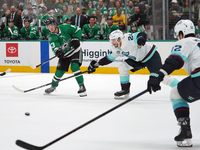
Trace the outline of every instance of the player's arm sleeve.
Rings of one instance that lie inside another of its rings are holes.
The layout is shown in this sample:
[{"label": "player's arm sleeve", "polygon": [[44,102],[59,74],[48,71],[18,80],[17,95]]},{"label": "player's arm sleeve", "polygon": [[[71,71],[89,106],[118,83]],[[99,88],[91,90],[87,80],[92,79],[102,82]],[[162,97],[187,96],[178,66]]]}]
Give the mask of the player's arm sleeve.
[{"label": "player's arm sleeve", "polygon": [[55,54],[56,51],[61,45],[58,39],[58,37],[54,37],[56,38],[51,38],[51,40],[49,42],[51,46],[53,53]]},{"label": "player's arm sleeve", "polygon": [[116,58],[117,57],[114,57],[110,54],[108,54],[108,55],[99,60],[99,62],[98,62],[100,66],[108,65],[109,64],[113,62]]},{"label": "player's arm sleeve", "polygon": [[25,34],[23,30],[23,27],[20,31],[21,35],[21,38],[25,38]]},{"label": "player's arm sleeve", "polygon": [[82,34],[81,30],[78,26],[70,25],[70,30],[73,38],[76,38],[81,39]]},{"label": "player's arm sleeve", "polygon": [[101,59],[100,59],[98,63],[99,63],[100,66],[108,65],[109,64],[113,62],[113,61],[120,55],[116,53],[114,49],[112,49],[112,52],[111,52],[107,55]]},{"label": "player's arm sleeve", "polygon": [[13,33],[12,37],[14,38],[18,38],[19,34],[17,27],[14,31],[13,29]]},{"label": "player's arm sleeve", "polygon": [[182,60],[183,59],[177,56],[171,56],[169,57],[165,60],[165,63],[161,68],[167,72],[169,74],[170,74],[175,70],[182,68],[183,64],[184,66],[184,61]]},{"label": "player's arm sleeve", "polygon": [[36,35],[36,31],[37,31],[35,27],[31,27],[30,34],[29,32],[29,37],[31,37],[31,39],[34,39]]},{"label": "player's arm sleeve", "polygon": [[187,48],[187,43],[183,45],[181,45],[177,42],[173,48],[172,47],[172,51],[170,55],[166,60],[164,66],[163,64],[162,69],[166,71],[169,74],[171,74],[174,70],[179,69],[183,67],[184,63],[187,59],[190,53],[190,49]]}]

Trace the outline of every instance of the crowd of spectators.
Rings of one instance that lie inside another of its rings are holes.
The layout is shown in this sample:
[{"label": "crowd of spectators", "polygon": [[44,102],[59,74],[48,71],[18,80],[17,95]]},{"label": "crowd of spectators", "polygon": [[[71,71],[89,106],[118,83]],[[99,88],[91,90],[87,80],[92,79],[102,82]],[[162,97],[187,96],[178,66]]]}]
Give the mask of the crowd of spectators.
[{"label": "crowd of spectators", "polygon": [[[79,26],[82,30],[82,39],[85,40],[99,40],[97,39],[107,40],[111,32],[117,29],[133,33],[139,31],[147,32],[145,26],[148,25],[152,18],[152,11],[155,11],[156,20],[156,24],[162,24],[162,0],[155,0],[155,10],[152,10],[152,0],[128,0],[126,5],[123,0],[81,0],[81,7],[78,0],[0,0],[0,39],[6,40],[10,39],[11,40],[23,39],[28,40],[47,40],[49,32],[45,25],[44,21],[49,17],[53,17],[56,21],[58,25],[65,23],[74,25]],[[169,0],[169,28],[172,33],[173,28],[177,21],[183,18],[188,18],[189,8],[189,0]],[[192,0],[191,6],[192,18],[196,25],[196,33],[200,34],[200,19],[198,19],[199,14],[200,14],[198,2],[197,0]]]}]

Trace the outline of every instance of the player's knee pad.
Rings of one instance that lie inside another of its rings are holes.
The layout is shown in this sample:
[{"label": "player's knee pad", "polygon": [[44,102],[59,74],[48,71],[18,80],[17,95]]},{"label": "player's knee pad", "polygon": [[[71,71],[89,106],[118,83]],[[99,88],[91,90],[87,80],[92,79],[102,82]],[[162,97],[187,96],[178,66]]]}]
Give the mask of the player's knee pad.
[{"label": "player's knee pad", "polygon": [[129,65],[125,62],[122,62],[118,68],[118,69],[120,76],[125,76],[129,75],[129,70],[133,69],[133,67]]},{"label": "player's knee pad", "polygon": [[179,94],[177,87],[178,86],[174,86],[171,90],[170,95],[170,99],[182,99],[182,98]]}]

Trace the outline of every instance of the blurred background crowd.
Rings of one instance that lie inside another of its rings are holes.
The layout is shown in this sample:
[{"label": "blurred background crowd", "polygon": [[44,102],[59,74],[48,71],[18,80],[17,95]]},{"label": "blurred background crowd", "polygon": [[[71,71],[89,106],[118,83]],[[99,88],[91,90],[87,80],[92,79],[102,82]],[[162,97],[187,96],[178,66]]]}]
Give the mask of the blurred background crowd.
[{"label": "blurred background crowd", "polygon": [[55,19],[58,25],[63,23],[75,25],[80,27],[82,31],[82,40],[108,40],[110,32],[119,29],[126,33],[133,33],[139,31],[145,32],[148,36],[148,40],[174,40],[174,25],[181,19],[191,19],[195,25],[195,33],[197,37],[200,37],[200,0],[122,0],[47,0],[0,0],[0,40],[48,40],[49,31],[46,27],[44,22],[47,18],[52,17]]}]

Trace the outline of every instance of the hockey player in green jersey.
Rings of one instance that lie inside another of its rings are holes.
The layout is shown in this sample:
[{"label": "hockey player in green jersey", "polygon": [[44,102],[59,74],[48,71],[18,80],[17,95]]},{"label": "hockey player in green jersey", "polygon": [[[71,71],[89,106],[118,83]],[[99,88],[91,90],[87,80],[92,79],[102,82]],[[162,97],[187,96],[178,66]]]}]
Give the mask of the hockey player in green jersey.
[{"label": "hockey player in green jersey", "polygon": [[6,26],[4,33],[4,38],[8,38],[10,40],[18,40],[19,36],[19,31],[17,26],[15,26],[13,21],[9,21],[11,22],[8,22],[8,26]]},{"label": "hockey player in green jersey", "polygon": [[108,16],[107,21],[107,25],[103,26],[103,38],[104,40],[108,40],[109,38],[110,33],[115,30],[119,29],[119,27],[117,25],[113,24],[113,20],[111,16]]},{"label": "hockey player in green jersey", "polygon": [[133,22],[130,27],[131,27],[128,31],[128,33],[143,32],[143,30],[139,27],[137,27],[137,24]]},{"label": "hockey player in green jersey", "polygon": [[25,19],[24,22],[24,27],[22,27],[21,31],[20,29],[21,37],[22,39],[29,40],[38,40],[39,38],[40,37],[38,32],[35,26],[30,24],[30,21]]},{"label": "hockey player in green jersey", "polygon": [[[81,29],[77,26],[72,25],[68,24],[62,24],[57,26],[56,21],[52,18],[48,18],[45,22],[50,32],[48,39],[54,53],[59,59],[57,67],[55,74],[53,78],[51,87],[45,90],[45,93],[49,94],[53,92],[56,88],[58,86],[58,82],[54,83],[55,81],[59,81],[62,77],[67,70],[68,72],[69,66],[70,65],[71,65],[71,69],[74,74],[80,73],[80,67],[82,63],[82,55],[83,57],[82,51],[80,47]],[[79,88],[78,93],[80,97],[87,96],[86,91],[86,89],[84,85],[84,80],[82,75],[76,77],[76,80],[79,86]]]},{"label": "hockey player in green jersey", "polygon": [[99,26],[95,23],[96,21],[96,17],[94,16],[90,16],[89,22],[90,22],[89,24],[85,24],[83,27],[82,36],[83,39],[98,40],[100,36],[100,30]]}]

